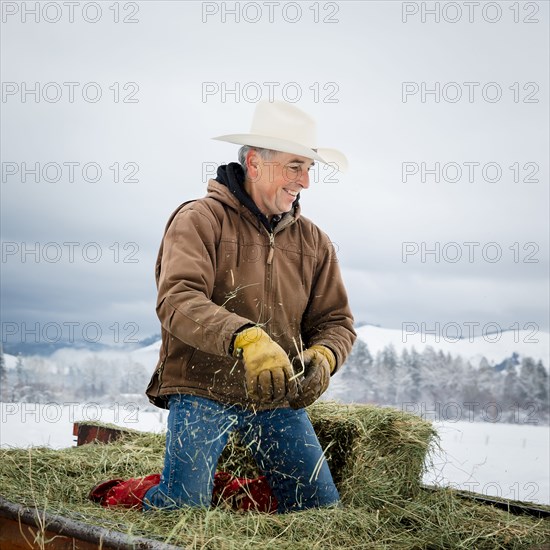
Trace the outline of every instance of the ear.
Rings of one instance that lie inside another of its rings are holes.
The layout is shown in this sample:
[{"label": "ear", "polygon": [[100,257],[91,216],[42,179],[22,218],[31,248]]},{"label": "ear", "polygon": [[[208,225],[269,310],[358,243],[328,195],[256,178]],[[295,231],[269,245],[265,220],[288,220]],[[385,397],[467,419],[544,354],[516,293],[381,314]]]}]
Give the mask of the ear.
[{"label": "ear", "polygon": [[251,180],[256,180],[261,170],[259,166],[260,156],[257,151],[252,149],[247,152],[246,162],[247,172]]}]

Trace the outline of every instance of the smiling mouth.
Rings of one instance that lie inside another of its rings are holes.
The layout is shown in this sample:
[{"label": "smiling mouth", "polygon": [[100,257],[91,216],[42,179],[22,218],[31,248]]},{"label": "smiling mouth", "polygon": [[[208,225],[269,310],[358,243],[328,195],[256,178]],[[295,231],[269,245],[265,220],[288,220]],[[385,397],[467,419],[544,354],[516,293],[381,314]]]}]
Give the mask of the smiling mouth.
[{"label": "smiling mouth", "polygon": [[287,189],[284,189],[285,192],[292,197],[295,198],[298,196],[298,192],[296,191],[291,191]]}]

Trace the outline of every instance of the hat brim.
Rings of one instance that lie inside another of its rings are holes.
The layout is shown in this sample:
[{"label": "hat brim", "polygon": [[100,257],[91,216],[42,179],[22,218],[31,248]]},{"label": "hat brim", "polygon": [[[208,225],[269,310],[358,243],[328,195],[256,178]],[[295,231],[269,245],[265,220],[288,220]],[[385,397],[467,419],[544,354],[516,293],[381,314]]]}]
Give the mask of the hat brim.
[{"label": "hat brim", "polygon": [[315,150],[295,142],[274,137],[255,134],[231,134],[214,137],[213,139],[241,145],[245,145],[263,148],[288,153],[294,154],[319,161],[325,164],[331,165],[341,172],[345,172],[348,167],[347,157],[341,152],[335,149],[327,148],[319,148]]}]

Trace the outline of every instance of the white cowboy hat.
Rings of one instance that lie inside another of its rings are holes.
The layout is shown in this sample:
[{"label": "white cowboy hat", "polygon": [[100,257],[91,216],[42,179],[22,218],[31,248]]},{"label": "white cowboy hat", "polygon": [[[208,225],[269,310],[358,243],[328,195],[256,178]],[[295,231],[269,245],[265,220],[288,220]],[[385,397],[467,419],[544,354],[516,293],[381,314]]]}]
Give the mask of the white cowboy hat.
[{"label": "white cowboy hat", "polygon": [[309,115],[292,104],[282,101],[259,101],[256,106],[249,134],[234,134],[218,136],[212,139],[243,145],[254,146],[298,155],[317,160],[326,164],[334,164],[339,171],[343,172],[347,169],[348,163],[344,154],[336,149],[322,148],[317,147],[317,126],[315,120]]}]

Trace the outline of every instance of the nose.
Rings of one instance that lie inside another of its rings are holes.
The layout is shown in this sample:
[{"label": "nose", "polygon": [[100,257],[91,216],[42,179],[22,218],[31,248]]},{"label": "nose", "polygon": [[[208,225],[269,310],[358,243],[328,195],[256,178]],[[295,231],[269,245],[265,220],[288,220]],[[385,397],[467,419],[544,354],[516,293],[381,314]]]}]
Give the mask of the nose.
[{"label": "nose", "polygon": [[302,172],[298,182],[301,186],[304,189],[308,189],[310,185],[309,174],[310,173],[306,170],[302,170]]}]

